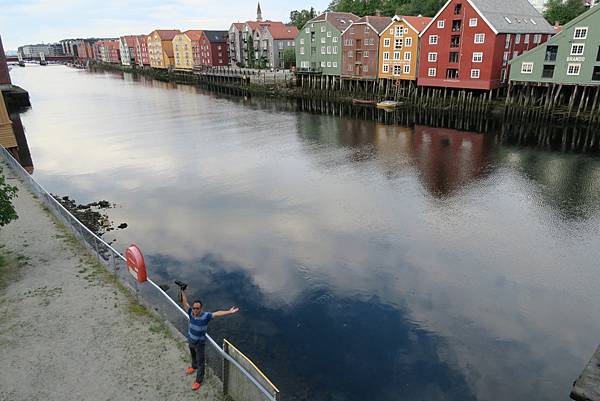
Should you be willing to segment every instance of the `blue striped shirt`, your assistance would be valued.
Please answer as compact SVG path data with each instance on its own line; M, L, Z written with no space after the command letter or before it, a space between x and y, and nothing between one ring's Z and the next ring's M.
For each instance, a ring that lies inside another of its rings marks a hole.
M213 314L209 312L204 312L199 315L201 316L195 317L192 313L192 309L191 306L188 310L188 314L190 318L188 332L188 341L192 344L205 343L206 339L206 335L207 327L209 322L212 318Z

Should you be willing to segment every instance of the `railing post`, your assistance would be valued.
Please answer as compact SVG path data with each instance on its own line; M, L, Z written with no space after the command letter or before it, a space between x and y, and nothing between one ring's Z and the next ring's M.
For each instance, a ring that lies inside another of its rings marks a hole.
M223 358L222 361L222 366L223 388L223 392L224 396L227 396L229 391L229 384L228 386L229 378L229 362L227 358ZM223 340L223 350L225 354L229 354L229 345L227 341Z

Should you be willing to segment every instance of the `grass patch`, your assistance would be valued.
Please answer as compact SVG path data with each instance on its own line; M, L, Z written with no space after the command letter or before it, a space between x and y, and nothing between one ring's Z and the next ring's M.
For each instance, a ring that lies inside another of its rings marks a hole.
M0 256L0 290L5 288L12 282L18 279L21 273L21 269L26 265L29 258L21 255L13 255L7 252L3 252Z

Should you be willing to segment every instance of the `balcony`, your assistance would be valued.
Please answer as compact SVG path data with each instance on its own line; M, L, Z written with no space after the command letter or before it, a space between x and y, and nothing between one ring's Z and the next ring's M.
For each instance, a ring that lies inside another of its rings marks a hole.
M452 23L452 31L455 32L459 32L461 29L462 25L462 21L460 20L454 20Z
M456 48L460 47L460 36L452 36L451 39L450 47L452 48Z

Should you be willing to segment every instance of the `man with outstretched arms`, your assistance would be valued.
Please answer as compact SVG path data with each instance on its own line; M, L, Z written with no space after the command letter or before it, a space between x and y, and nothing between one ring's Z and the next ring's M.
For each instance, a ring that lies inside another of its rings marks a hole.
M187 312L190 318L187 336L190 350L192 363L191 367L187 368L186 373L191 375L196 371L196 379L192 386L192 390L198 390L203 382L205 366L205 351L206 333L208 324L213 317L219 317L234 314L238 312L240 308L232 307L228 311L202 312L202 302L199 300L194 300L191 306L188 302L185 288L181 292L181 302L183 307Z

